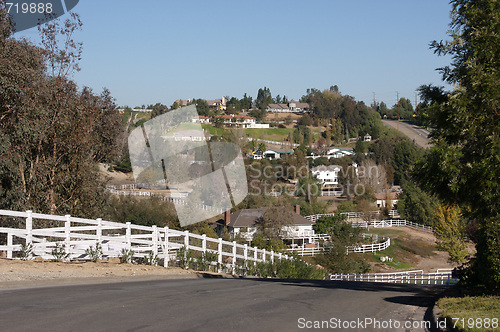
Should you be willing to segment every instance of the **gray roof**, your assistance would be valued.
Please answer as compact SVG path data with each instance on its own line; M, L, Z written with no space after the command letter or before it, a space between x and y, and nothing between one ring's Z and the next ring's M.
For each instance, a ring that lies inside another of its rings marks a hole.
M262 217L265 213L269 207L263 207L258 209L246 209L235 212L230 215L230 222L228 226L235 228L244 227L250 227L255 225L257 220ZM295 226L308 226L313 224L313 222L293 212Z

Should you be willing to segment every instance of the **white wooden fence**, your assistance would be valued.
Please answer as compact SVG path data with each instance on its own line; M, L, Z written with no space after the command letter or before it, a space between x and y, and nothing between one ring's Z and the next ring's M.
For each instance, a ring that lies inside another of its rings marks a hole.
M339 215L345 215L349 221L350 218L351 219L356 219L363 218L366 214L362 212L343 212ZM305 218L311 221L315 222L319 219L324 216L333 216L338 214L339 213L329 213L327 214L320 214L305 216ZM381 210L376 210L371 212L370 213L372 217L381 215ZM399 214L397 210L393 210L389 211L389 217L393 217Z
M366 228L370 227L377 228L396 227L400 227L404 226L420 231L429 233L433 233L433 227L423 225L409 221L405 220L395 219L390 219L388 220L378 220L367 222L353 222L353 227L362 227Z
M361 253L374 252L381 251L386 249L390 246L391 242L389 237L386 241L379 243L369 244L365 244L358 246L346 248L348 253ZM323 252L325 248L318 246L308 248L303 245L299 247L287 249L288 252L294 253L300 256L314 256Z
M424 273L423 270L407 271L388 273L355 274L330 274L330 280L359 281L392 283L413 284L417 284L452 285L457 283L460 280L452 275L451 271L440 271L440 268L437 272L431 273Z
M167 227L161 228L154 226L149 227L127 223L121 223L106 221L99 219L94 220L73 217L69 215L63 216L40 214L29 211L24 212L0 210L0 216L15 218L25 228L0 228L0 235L6 236L6 244L0 245L0 251L6 251L7 258L13 258L13 253L22 251L21 243L33 246L33 255L47 259L53 259L52 250L58 244L63 243L65 252L69 255L69 259L88 259L86 250L100 244L104 258L121 256L122 249L134 251L134 257L147 257L151 251L156 258L164 259L164 267L168 266L169 261L177 260L177 250L183 247L200 253L209 252L216 254L219 268L224 265L233 271L238 260L246 262L260 262L273 261L277 259L290 259L287 255L236 243L212 238L183 231L174 230ZM50 221L54 227L40 228L38 220Z

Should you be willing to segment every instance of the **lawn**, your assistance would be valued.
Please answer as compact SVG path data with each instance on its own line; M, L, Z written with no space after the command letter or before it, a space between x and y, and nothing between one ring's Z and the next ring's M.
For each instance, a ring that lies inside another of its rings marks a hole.
M500 296L465 296L463 297L444 297L438 300L438 307L444 310L439 314L446 318L447 327L451 327L454 331L500 331Z

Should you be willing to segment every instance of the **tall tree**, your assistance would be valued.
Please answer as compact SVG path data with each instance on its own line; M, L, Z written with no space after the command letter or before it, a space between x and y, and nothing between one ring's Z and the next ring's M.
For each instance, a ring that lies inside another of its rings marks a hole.
M266 110L268 105L274 102L269 88L265 87L262 89L261 87L258 91L257 97L255 101L256 107L263 111Z
M122 118L115 108L114 100L106 89L101 95L95 95L87 86L79 91L76 84L68 78L77 67L82 45L72 40L72 34L82 27L78 15L74 14L61 25L57 19L39 27L43 48L37 47L24 40L11 39L11 29L5 10L5 1L0 1L0 91L0 206L5 209L30 209L36 212L94 217L101 215L106 202L103 183L96 168L96 163L112 160L117 151L117 141L122 129ZM58 36L65 36L62 43L58 41Z
M475 219L479 221L477 252L476 258L473 262L473 269L476 282L494 290L500 290L500 193L499 189L500 169L498 165L500 157L500 76L500 2L492 0L453 0L451 15L451 41L442 42L435 41L430 45L438 55L451 55L452 61L451 65L440 69L444 80L454 86L454 90L435 99L428 111L431 122L435 124L434 145L427 161L420 166L417 176L421 183L440 195L445 202L456 203L464 206L470 220ZM421 91L425 100L428 89L424 86Z

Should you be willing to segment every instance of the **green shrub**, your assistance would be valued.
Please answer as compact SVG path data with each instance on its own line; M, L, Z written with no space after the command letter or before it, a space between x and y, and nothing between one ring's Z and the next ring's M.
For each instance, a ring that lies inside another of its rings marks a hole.
M65 247L63 243L57 242L51 252L52 255L56 261L60 262L68 259L70 255L68 254L70 253L66 253Z

